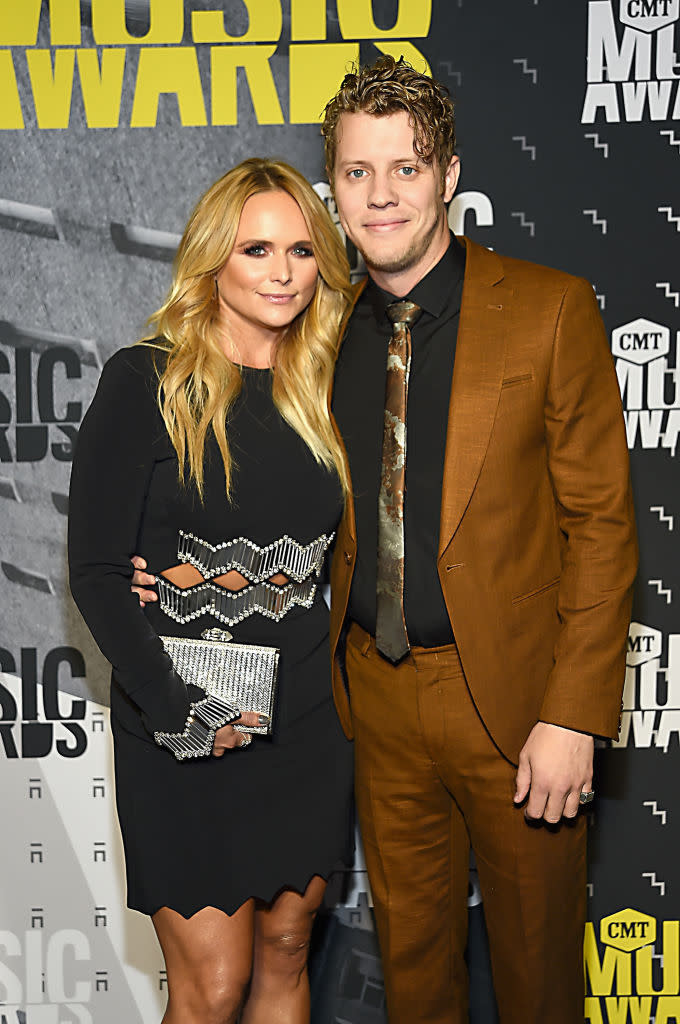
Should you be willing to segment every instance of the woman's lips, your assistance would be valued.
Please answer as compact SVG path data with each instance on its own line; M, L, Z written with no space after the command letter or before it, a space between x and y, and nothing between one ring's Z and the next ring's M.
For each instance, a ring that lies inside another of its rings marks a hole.
M262 298L271 303L284 305L291 301L295 298L295 294L260 293Z

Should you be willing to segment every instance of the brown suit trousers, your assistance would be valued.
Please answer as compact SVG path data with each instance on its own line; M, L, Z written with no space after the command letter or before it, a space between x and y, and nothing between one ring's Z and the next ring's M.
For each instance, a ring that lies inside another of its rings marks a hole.
M583 1019L582 943L586 906L585 815L556 827L527 824L522 809L513 805L515 767L497 750L474 707L455 646L436 649L416 648L396 669L377 653L374 641L357 626L350 627L346 656L356 743L356 791L359 816L382 953L390 1024L468 1024L468 984L465 960L469 849L474 847L490 944L495 990L502 1024L580 1024Z

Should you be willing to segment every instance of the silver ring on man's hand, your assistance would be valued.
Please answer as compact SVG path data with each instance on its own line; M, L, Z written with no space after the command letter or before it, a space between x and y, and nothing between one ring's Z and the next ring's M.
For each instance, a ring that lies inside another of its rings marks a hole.
M579 801L580 805L586 805L592 802L596 793L593 789L588 791L582 791L579 795Z
M242 740L240 744L239 743L239 748L243 749L250 745L252 741L252 736L247 733L242 733Z

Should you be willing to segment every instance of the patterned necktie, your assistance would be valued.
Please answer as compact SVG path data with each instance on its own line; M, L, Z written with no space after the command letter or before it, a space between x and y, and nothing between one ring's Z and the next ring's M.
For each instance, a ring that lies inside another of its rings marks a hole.
M409 649L403 606L404 572L404 531L403 527L406 449L406 416L408 385L411 357L411 329L422 312L420 307L410 301L400 301L389 304L386 313L392 324L393 332L388 348L381 479L378 506L377 610L376 623L376 646L391 662L397 662L408 653Z

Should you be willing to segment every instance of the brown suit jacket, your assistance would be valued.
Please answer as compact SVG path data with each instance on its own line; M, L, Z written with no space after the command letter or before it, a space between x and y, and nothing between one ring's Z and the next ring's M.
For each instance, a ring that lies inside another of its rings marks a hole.
M609 345L592 287L586 281L546 267L500 256L466 239L466 266L448 422L441 510L438 573L468 685L483 721L500 750L513 762L538 719L602 736L617 736L633 582L638 562L627 448L619 392ZM346 735L352 736L351 711L338 646L346 613L356 551L354 507L350 498L339 530L331 572L331 642L335 702Z

